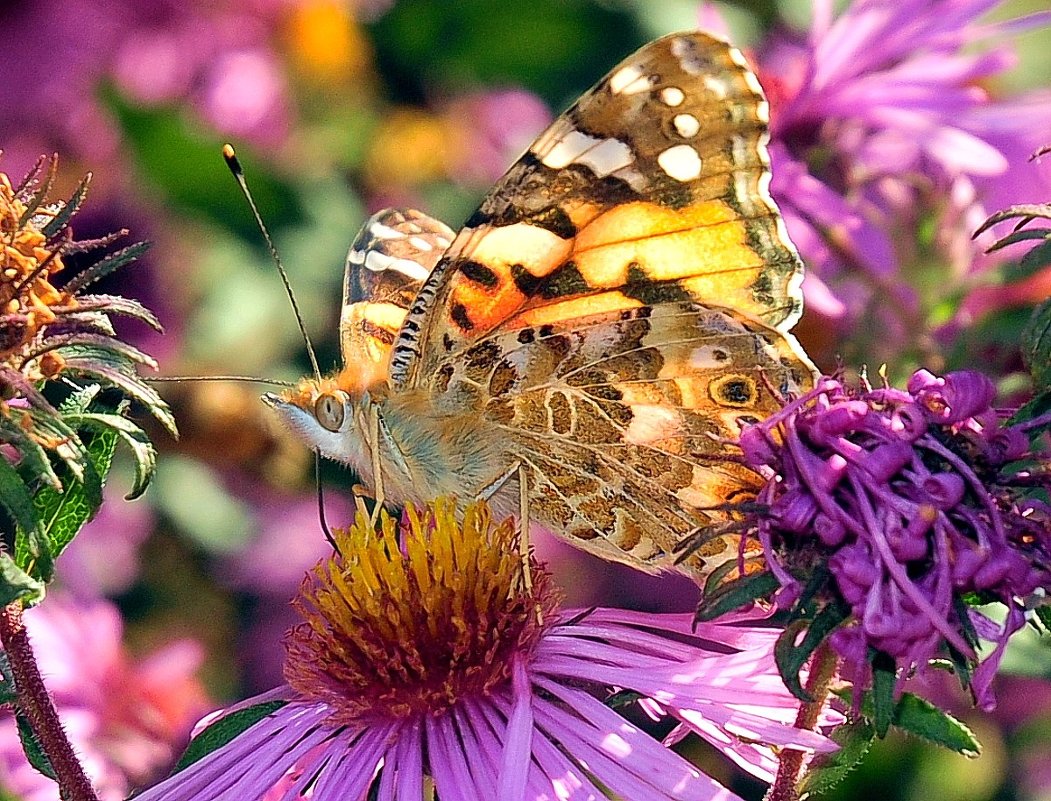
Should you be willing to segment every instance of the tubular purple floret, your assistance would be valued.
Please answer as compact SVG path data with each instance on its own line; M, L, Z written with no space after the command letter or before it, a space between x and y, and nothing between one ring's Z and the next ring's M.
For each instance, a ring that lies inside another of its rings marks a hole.
M753 515L752 526L767 555L768 567L782 586L775 599L783 609L798 601L805 576L822 553L833 577L835 593L853 612L828 641L845 662L845 673L867 680L871 677L870 653L873 648L891 657L900 669L900 681L913 670L920 670L947 646L971 661L978 659L965 634L971 625L958 617L962 597L975 593L1013 608L1039 588L1051 588L1051 538L1046 525L1051 509L1022 495L1020 488L1051 486L1049 472L1010 465L1031 455L1023 426L1008 426L991 406L995 388L985 376L967 371L939 377L921 370L910 379L907 391L889 387L852 389L836 378L823 378L814 390L787 403L779 412L741 432L743 460L767 480L756 501L767 512ZM997 645L990 659L998 659L1012 625L988 629ZM988 704L988 689L975 682L975 692Z

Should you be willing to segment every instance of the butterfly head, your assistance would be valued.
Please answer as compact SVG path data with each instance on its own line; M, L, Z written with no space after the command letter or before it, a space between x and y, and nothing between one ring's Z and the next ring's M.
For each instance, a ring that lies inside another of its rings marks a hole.
M368 420L367 409L372 400L369 392L357 382L348 380L344 373L318 380L304 379L295 387L281 394L268 393L262 397L303 440L326 457L354 465L363 457L365 428Z

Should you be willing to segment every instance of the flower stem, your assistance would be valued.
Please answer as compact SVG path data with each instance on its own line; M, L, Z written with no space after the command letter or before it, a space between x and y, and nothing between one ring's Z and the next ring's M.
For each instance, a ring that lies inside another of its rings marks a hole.
M805 688L814 701L802 704L796 718L795 727L806 730L815 730L829 693L832 681L837 669L837 659L826 643L819 646L814 655ZM779 765L775 780L763 801L799 801L799 785L805 765L805 752L785 748L780 754Z
M98 801L98 797L78 760L62 726L52 700L39 671L22 617L23 610L20 602L16 601L0 610L0 638L12 672L17 693L17 708L26 718L55 771L63 798L69 801Z

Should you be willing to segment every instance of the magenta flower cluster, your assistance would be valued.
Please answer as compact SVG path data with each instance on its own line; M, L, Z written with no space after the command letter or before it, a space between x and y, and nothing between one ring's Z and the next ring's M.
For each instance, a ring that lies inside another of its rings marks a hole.
M1025 426L1006 425L991 406L995 390L987 377L969 370L938 377L922 369L912 376L905 391L887 387L854 389L835 378L824 378L813 391L787 404L781 412L744 430L740 441L745 460L765 476L756 528L771 570L779 580L778 606L792 608L804 589L799 578L824 561L831 573L836 591L829 600L850 611L828 641L844 662L843 675L862 688L870 682L874 652L892 657L903 681L913 669L920 671L947 646L972 663L978 638L996 640L997 648L976 670L971 685L979 705L992 705L989 684L1008 637L1024 623L1024 600L1042 588L1051 588L1050 508L1025 494L1023 487L1051 483L1047 475L1026 467L1030 448ZM1000 626L962 604L965 598L1001 602L1008 608L1006 621Z

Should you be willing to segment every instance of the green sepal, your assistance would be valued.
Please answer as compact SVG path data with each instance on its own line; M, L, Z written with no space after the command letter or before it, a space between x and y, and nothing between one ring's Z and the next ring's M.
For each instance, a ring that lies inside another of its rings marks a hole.
M782 679L789 691L799 700L810 704L814 700L801 685L800 672L810 657L831 631L846 619L849 612L830 602L816 614L812 620L798 619L790 623L778 638L774 648L774 657ZM801 631L806 631L801 642L795 644Z
M193 738L173 770L173 774L178 773L212 752L226 745L239 735L260 721L286 705L287 701L270 701L238 710L222 717Z
M839 726L830 734L830 738L841 746L838 750L829 754L819 755L812 761L800 787L800 797L811 795L819 797L837 785L850 773L858 767L871 748L875 738L875 730L871 722L863 717Z
M16 713L17 729L23 750L31 766L46 777L57 782L58 778L50 760L32 729L27 718L22 713Z
M84 288L110 274L121 267L135 260L149 248L149 242L139 242L114 252L75 275L63 286L64 290L74 295Z
M748 575L723 585L710 594L705 594L700 601L694 617L695 622L707 622L733 611L751 602L769 595L780 586L776 577L769 570Z
M871 716L875 725L877 736L881 739L885 737L894 718L895 710L895 704L894 693L897 680L896 664L892 658L880 652L876 652L872 661L873 686L869 697L872 701Z
M1036 617L1043 627L1045 634L1051 633L1051 604L1042 604L1036 607L1034 611Z
M894 728L969 758L978 757L981 752L981 745L974 733L958 719L924 699L906 691L892 707L891 724ZM865 719L872 720L874 712L873 692L866 692L863 697L862 714ZM847 705L852 702L852 690L848 688L835 693Z
M36 530L39 526L33 501L33 497L18 471L6 458L0 455L0 502L6 510L18 528L30 531Z

